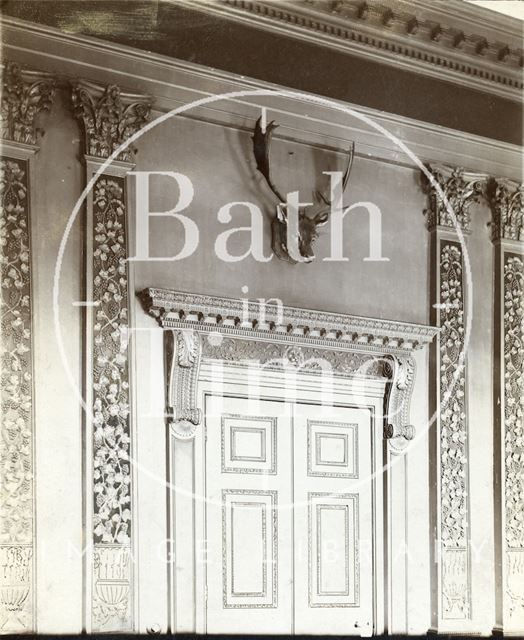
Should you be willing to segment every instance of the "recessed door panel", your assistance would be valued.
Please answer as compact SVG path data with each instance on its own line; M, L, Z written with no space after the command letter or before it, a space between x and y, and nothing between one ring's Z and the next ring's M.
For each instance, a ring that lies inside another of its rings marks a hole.
M207 555L206 571L207 593L207 633L371 635L373 628L373 598L374 568L372 482L372 415L367 408L325 407L313 404L250 400L237 397L205 396L206 437L206 509Z
M239 398L207 396L205 404L206 417L206 440L207 632L214 633L269 634L273 633L290 634L292 630L292 486L289 465L291 458L291 407L284 402L256 401Z
M373 570L372 499L372 424L371 415L368 409L295 404L293 414L294 469L295 587L295 634L310 634L369 635L373 628Z

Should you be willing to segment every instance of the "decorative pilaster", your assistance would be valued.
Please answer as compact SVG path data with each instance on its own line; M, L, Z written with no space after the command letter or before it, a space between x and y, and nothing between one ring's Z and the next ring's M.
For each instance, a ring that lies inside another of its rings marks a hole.
M30 196L30 177L31 159L38 149L36 121L39 113L50 109L54 92L54 82L48 74L23 70L15 63L5 63L2 68L2 92L0 110L2 153L0 157L0 258L1 276L0 397L0 633L30 633L36 631L35 553L34 430L33 403L32 272Z
M128 230L126 190L126 174L132 169L133 147L127 147L111 165L96 180L86 206L86 329L85 342L86 364L86 452L87 540L93 544L92 553L86 552L87 612L86 628L89 632L134 631L133 599L133 522L132 431L130 420L129 341L129 303ZM85 138L87 181L91 179L105 159L147 122L151 105L146 96L122 93L116 85L104 87L82 81L73 85L72 98L74 112L83 127Z
M435 422L430 431L430 466L434 491L432 498L432 521L434 536L433 613L434 617L432 625L438 632L456 632L467 631L471 614L471 582L468 445L467 378L465 344L466 321L465 314L466 281L464 270L464 242L460 241L459 229L466 235L470 229L470 207L484 192L485 176L467 173L459 168L430 165L426 168L431 172L442 193L423 175L423 184L428 195L429 207L425 212L430 233L431 311L431 324L442 328L437 343L432 348L430 358L430 415L435 415Z
M508 633L521 633L524 629L524 528L521 520L524 510L524 226L524 192L522 184L503 179L491 179L488 184L488 196L492 212L491 233L494 246L495 276L494 327L495 331L494 372L495 477L495 552L497 585L500 589L496 613L498 630Z

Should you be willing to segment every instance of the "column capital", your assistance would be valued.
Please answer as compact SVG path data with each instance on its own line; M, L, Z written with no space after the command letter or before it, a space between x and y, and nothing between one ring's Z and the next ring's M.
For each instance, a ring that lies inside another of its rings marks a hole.
M117 85L99 85L82 79L72 84L72 100L75 117L82 123L85 137L85 154L97 158L107 158L122 144L140 129L149 120L152 101L150 97L139 94L123 93ZM126 162L133 162L133 157L136 150L131 144L117 158Z
M492 241L503 240L524 241L524 229L523 225L524 209L524 185L508 179L502 178L492 178L488 181L487 190L487 195L492 214L491 229L491 237Z
M55 80L51 74L23 69L17 64L13 62L5 62L0 66L2 93L0 107L0 115L1 135L2 139L18 143L36 145L37 135L43 131L36 127L36 119L40 112L50 110L55 92Z
M444 200L434 184L430 181L424 172L422 172L422 183L424 190L429 195L429 208L423 211L427 218L427 226L430 231L438 227L444 227L454 230L459 224L462 231L466 233L470 232L471 220L469 208L473 202L478 202L485 193L487 175L479 173L467 172L463 168L434 164L425 164L426 168L432 175L453 210L456 221L452 217Z

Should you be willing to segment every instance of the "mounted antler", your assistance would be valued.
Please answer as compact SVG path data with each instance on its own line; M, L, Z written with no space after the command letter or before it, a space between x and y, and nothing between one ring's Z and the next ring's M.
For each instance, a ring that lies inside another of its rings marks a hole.
M272 223L272 247L274 252L279 258L293 263L300 262L310 262L315 258L313 250L314 243L318 237L318 228L328 222L332 204L330 198L318 190L314 192L317 202L311 208L312 212L308 215L305 207L300 207L298 223L298 246L299 256L291 256L287 245L288 229L288 219L285 204L286 200L273 183L270 173L270 149L273 132L278 126L272 120L263 132L261 125L261 117L256 122L253 138L253 149L258 171L263 175L269 187L278 199L277 214ZM344 192L348 182L354 156L354 142L348 153L348 160L342 183L342 192Z

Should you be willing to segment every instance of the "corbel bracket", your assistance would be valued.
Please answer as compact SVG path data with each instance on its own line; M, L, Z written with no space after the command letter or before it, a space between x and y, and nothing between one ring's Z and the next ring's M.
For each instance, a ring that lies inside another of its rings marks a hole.
M197 384L202 351L201 337L197 331L182 329L184 330L169 330L165 332L165 341L167 393L166 415L170 430L174 437L181 440L190 440L195 437L197 427L202 421L201 411L197 406Z
M384 400L384 439L389 440L392 449L400 452L415 435L415 427L409 424L409 408L414 382L415 363L411 356L387 356L383 357L385 362L385 375L388 380Z

